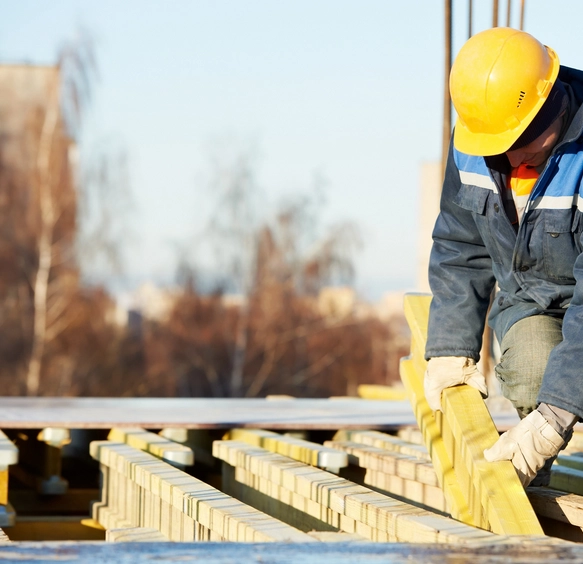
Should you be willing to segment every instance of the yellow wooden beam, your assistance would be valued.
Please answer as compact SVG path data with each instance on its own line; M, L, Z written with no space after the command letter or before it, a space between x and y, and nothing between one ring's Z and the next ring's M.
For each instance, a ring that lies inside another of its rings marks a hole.
M482 526L500 534L542 534L542 529L514 468L509 461L489 463L484 459L483 451L497 441L499 435L479 392L470 386L460 386L443 391L442 402L445 418L455 440L455 449L460 458L455 460L455 471L460 475L466 472L470 479L470 489L467 496L473 496L481 511L482 519Z
M408 399L404 388L382 385L362 384L357 387L357 392L358 396L364 399L369 399L398 401Z
M112 428L107 436L109 440L115 442L122 442L140 450L147 452L179 468L194 465L194 456L193 451L189 447L166 438L158 434L147 431L141 428Z
M425 446L420 444L415 444L399 437L378 431L344 430L338 430L334 437L333 441L348 441L370 446L388 451L395 452L423 460L429 461L430 459L428 452Z
M425 400L422 382L410 358L401 359L400 370L402 379L407 389L415 415L424 437L425 442L445 497L448 510L453 517L467 524L474 525L474 518L470 511L469 500L462 490L453 466L453 462L445 446L440 427L441 413L434 414Z
M224 435L226 439L241 441L251 445L261 447L271 452L277 453L307 464L323 468L339 469L348 466L348 458L346 454L337 450L325 447L319 444L289 436L282 435L274 432L256 429L234 428Z
M447 505L452 516L464 522L501 534L526 535L540 535L544 533L510 462L487 463L483 457L483 450L491 446L497 439L499 435L479 392L468 386L459 386L445 390L442 396L443 413L431 411L424 396L423 381L426 364L424 357L431 296L410 294L405 297L404 308L411 331L411 356L401 360L401 377L407 390L414 412L446 499Z

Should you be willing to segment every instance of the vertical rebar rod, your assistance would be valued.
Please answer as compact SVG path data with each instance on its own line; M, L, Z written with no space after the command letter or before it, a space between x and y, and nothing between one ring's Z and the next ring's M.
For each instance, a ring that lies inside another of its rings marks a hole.
M499 0L493 0L493 12L492 27L497 27L498 25Z
M473 0L468 0L468 39L472 37L473 32L472 28L473 12Z
M507 0L507 6L506 23L506 27L511 27L511 16L512 4L512 0Z
M525 0L521 0L520 15L520 24L519 29L522 30L524 29L524 20L525 4Z
M451 68L452 46L452 0L445 0L445 39L444 94L442 143L442 179L444 175L449 147L451 131L451 101L449 87L449 76Z

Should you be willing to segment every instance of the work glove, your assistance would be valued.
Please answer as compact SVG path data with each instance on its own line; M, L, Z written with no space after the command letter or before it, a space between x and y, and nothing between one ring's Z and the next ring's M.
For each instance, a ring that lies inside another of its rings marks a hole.
M424 388L426 400L433 411L441 410L441 394L444 389L462 384L467 384L475 388L481 392L484 397L488 396L485 378L478 369L474 360L466 357L434 357L429 360L425 374L424 383Z
M512 462L522 483L525 487L531 482L547 460L557 455L560 450L565 446L565 441L538 410L535 410L519 422L517 426L502 434L495 444L491 448L484 450L484 457L489 462L508 460Z

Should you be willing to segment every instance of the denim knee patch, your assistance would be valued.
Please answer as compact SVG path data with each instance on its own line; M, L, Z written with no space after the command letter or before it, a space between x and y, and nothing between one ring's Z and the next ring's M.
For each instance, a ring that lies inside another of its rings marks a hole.
M562 340L562 320L544 315L539 315L519 321L510 329L503 339L501 345L501 356L499 364L494 369L501 386L501 390L504 396L509 399L521 415L526 415L537 407L536 401L551 350Z

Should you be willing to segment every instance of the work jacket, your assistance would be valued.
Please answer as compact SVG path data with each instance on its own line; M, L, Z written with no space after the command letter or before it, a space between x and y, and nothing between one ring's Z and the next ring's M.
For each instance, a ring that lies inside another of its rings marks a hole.
M562 66L558 77L565 83L570 97L570 124L551 154L533 189L520 224L511 222L513 206L509 206L506 179L509 166L506 156L478 157L460 153L451 146L442 191L440 212L434 228L429 270L429 281L433 296L430 312L426 358L441 356L465 356L478 360L487 313L491 302L488 320L499 341L514 323L528 316L544 314L563 317L563 341L552 350L537 400L565 409L583 419L583 200L582 196L583 166L583 72Z

